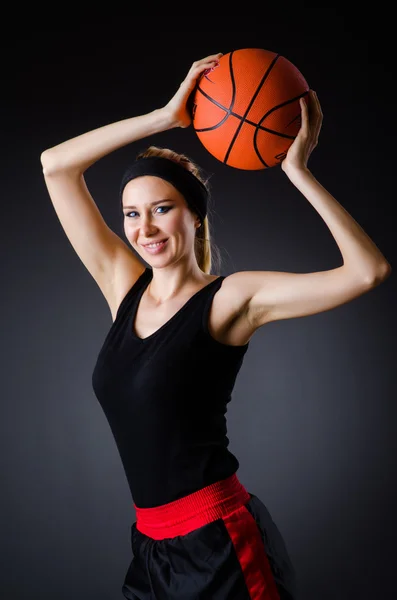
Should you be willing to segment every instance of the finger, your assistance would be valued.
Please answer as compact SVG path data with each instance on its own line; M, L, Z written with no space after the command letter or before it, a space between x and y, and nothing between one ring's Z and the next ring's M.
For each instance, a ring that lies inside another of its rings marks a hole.
M317 127L318 116L316 103L315 99L315 95L313 90L309 90L309 105L308 109L309 119L309 124L310 134L313 140L314 139L316 127Z
M317 111L321 118L322 120L323 116L323 115L320 103L316 92L314 92L314 97L316 105L316 107Z
M313 119L313 133L312 131L313 139L313 143L315 147L318 143L318 139L322 124L323 116L323 112L322 114L321 108L316 92L313 91L312 97L313 97L314 112Z
M313 104L314 102L316 116L318 121L322 121L323 117L323 115L320 103L316 92L313 91Z
M194 79L199 79L200 75L206 74L210 72L219 65L219 59L221 54L211 56L206 58L200 61L196 61L189 70L188 77Z
M191 67L191 70L196 70L202 68L204 68L204 65L207 65L211 63L217 62L223 54L221 53L216 53L194 62Z
M307 106L308 118L308 125L311 136L314 130L316 129L319 115L318 112L317 104L315 96L315 92L313 90L309 90L309 97Z
M304 98L300 98L301 116L301 132L305 134L308 134L309 128L308 107L305 99Z
M190 88L195 85L202 75L211 71L219 64L219 59L222 55L222 53L216 53L218 54L208 56L204 59L199 60L194 62L190 68L188 73L185 79L181 82L180 86L186 86Z
M215 54L210 55L203 59L201 60L205 62L215 60L219 60L220 57L223 56L223 53L220 52ZM200 60L199 62L201 62Z
M322 121L323 117L323 115L319 101L316 92L312 91L311 95L312 109L312 113L313 121L314 125L317 125L317 123Z

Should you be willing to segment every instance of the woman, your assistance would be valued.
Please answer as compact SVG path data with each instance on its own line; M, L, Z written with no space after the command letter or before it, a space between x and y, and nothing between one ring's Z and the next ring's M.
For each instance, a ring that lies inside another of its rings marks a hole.
M184 155L152 146L140 154L123 176L120 193L124 216L124 231L133 251L106 225L85 184L83 174L96 160L127 144L168 129L192 124L188 100L202 72L216 67L221 53L194 62L175 95L163 108L96 129L44 151L41 157L46 185L58 217L74 249L99 286L110 307L113 323L100 350L93 374L93 387L110 425L119 450L134 503L136 519L131 528L132 559L121 591L127 599L226 599L289 600L296 598L296 577L284 540L262 501L246 490L236 475L240 463L228 449L225 420L226 406L253 333L270 321L300 317L330 310L367 292L386 279L392 269L378 248L340 204L315 180L306 163L317 142L323 117L316 94L311 91L308 104L301 98L301 128L280 168L314 207L330 229L343 256L343 266L326 271L303 274L261 271L236 272L226 277L211 274L208 213L208 187L195 164Z

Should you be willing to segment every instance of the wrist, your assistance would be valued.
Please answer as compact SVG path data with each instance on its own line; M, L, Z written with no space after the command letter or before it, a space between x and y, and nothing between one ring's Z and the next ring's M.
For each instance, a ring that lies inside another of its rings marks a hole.
M170 129L178 127L179 123L172 112L168 110L167 106L165 106L154 110L153 112L162 124L164 127L164 129Z
M283 169L284 173L286 174L288 178L292 181L310 176L312 175L310 170L305 166L301 166L291 165L284 168Z

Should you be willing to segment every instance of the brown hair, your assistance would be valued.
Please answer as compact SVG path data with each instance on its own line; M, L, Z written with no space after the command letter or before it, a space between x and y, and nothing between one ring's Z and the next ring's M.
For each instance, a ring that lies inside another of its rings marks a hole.
M210 206L208 205L207 210L207 215L199 228L196 229L195 245L194 249L197 262L201 270L205 273L211 273L213 262L216 262L217 269L220 270L221 259L219 249L211 239L211 228L208 216L210 213ZM157 156L166 158L175 162L184 167L200 180L210 192L209 181L202 175L200 167L187 156L167 148L162 148L152 145L137 154L136 159ZM208 203L210 205L210 195Z

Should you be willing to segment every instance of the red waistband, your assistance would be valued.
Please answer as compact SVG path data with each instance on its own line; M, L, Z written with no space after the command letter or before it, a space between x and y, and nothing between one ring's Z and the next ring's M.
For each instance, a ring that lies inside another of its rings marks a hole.
M134 504L136 515L136 528L142 533L157 540L186 534L203 525L225 516L238 509L249 501L251 496L239 480L236 473L228 478L214 483L182 498L163 505L150 508L139 508Z

